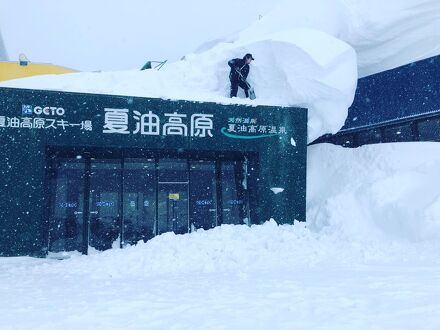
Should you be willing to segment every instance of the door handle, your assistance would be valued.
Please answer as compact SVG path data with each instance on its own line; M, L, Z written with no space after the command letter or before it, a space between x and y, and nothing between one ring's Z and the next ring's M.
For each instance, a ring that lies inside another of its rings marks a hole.
M83 214L83 212L79 211L74 211L74 214Z
M91 211L90 214L98 214L98 211Z

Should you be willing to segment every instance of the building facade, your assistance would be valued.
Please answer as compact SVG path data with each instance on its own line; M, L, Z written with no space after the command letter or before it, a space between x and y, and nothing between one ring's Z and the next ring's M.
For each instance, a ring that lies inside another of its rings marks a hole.
M0 88L0 136L2 140L0 193L2 204L0 211L0 255L26 255L43 256L50 252L77 251L87 253L92 249L101 250L135 244L166 232L182 234L201 229L209 229L222 224L257 225L272 218L281 224L305 220L307 124L307 109L230 105L133 97L4 88Z

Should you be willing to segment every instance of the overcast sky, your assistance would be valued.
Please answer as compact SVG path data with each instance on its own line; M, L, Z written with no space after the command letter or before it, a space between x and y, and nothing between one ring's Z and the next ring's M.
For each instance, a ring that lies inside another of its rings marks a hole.
M30 61L52 63L85 71L138 69L148 60L178 60L184 55L193 51L204 42L234 34L247 26L269 10L275 1L271 0L223 0L219 1L197 0L164 0L160 1L144 0L63 0L0 0L0 28L9 60L17 60L20 53L25 53Z

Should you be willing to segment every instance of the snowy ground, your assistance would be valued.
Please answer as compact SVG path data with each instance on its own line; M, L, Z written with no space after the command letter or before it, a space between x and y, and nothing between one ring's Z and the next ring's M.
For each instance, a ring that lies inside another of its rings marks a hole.
M66 260L19 258L0 258L0 329L273 329L440 329L440 323L440 229L440 198L439 185L440 145L433 143L401 143L368 146L356 149L346 149L330 145L316 145L309 148L308 207L308 222L278 227L273 221L261 226L225 226L181 236L170 234L161 235L146 243L122 250L116 249L88 256L75 255ZM406 203L408 212L398 212Z
M439 305L440 287L440 264L432 251L417 254L426 248L393 244L374 247L342 241L336 237L319 237L302 228L282 227L268 224L259 228L223 228L185 238L160 238L155 242L127 251L112 251L89 257L79 257L64 261L11 258L0 260L1 297L0 329L423 329L438 329L440 325ZM151 261L156 263L161 256L161 266L151 266L147 257L152 251L159 255ZM207 245L215 245L217 251ZM192 255L185 256L181 250Z

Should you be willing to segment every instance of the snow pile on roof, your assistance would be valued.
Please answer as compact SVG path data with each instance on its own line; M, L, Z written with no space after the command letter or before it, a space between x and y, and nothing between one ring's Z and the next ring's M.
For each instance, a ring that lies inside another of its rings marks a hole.
M412 61L439 54L440 20L439 13L440 5L437 0L391 0L385 3L378 0L367 1L359 0L284 0L274 3L272 11L234 37L225 38L231 42L207 43L202 47L204 51L187 55L184 60L167 65L160 71L136 71L97 73L81 73L72 75L37 77L2 83L6 86L140 96L215 102L291 106L309 107L309 142L326 133L335 133L343 126L348 108L352 103L356 85L359 59L359 74L365 75L402 65ZM240 57L249 52L257 59L253 62L249 80L256 90L258 100L228 99L228 59Z
M347 38L341 38L354 47L358 55L359 73L361 77L380 72L440 54L440 2L436 0L389 0L385 1L379 0L342 0L348 2L351 9L356 12L356 20Z
M225 103L237 103L253 105L267 105L300 106L309 108L309 141L327 132L337 132L344 122L347 114L347 110L353 99L357 79L355 54L350 47L332 36L315 30L297 29L273 34L233 43L222 43L201 54L189 54L184 60L166 65L159 71L154 70L138 71L91 73L79 73L56 76L40 76L19 80L4 82L3 86L83 92L152 97L168 99L179 99ZM253 53L255 57L248 80L256 88L257 100L229 99L229 67L226 62L231 58L240 57L249 52Z

